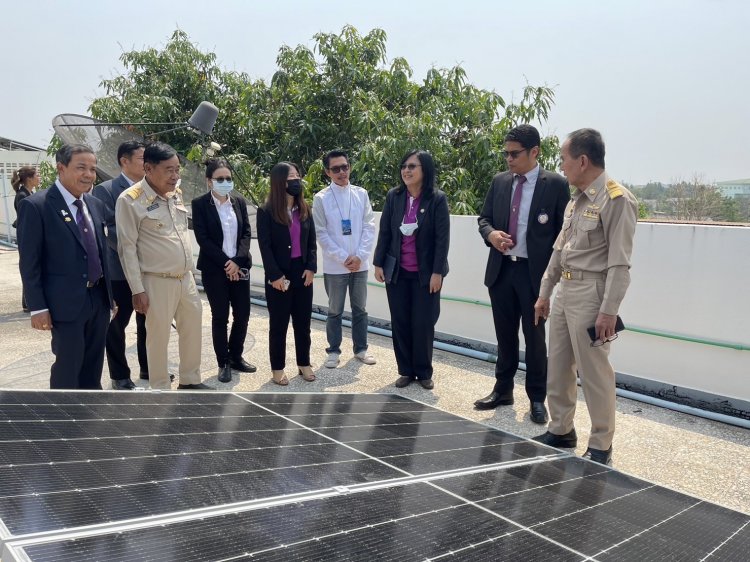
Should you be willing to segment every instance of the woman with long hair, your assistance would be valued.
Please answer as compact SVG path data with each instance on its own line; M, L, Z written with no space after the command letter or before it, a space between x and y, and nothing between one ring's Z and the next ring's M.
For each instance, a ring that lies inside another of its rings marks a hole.
M273 382L283 386L289 383L284 371L286 358L286 339L290 316L293 326L298 373L306 381L314 381L315 377L310 364L311 335L310 330L313 295L313 278L317 266L315 229L310 208L303 196L303 187L299 170L296 165L288 162L280 162L273 167L270 176L270 191L266 203L258 209L257 218L258 242L265 272L265 291L269 317L269 351Z

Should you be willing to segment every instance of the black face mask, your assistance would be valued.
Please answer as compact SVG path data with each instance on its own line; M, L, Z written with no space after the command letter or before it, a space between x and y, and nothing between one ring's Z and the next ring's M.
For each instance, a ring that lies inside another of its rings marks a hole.
M301 193L302 189L301 181L298 179L293 179L287 181L286 193L294 197L298 196Z

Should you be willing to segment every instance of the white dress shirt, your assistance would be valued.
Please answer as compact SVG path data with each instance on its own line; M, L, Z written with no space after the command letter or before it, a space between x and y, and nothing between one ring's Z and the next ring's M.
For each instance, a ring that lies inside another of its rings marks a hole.
M327 274L347 274L351 272L343 265L349 256L357 256L361 261L360 271L369 270L369 260L373 250L375 241L375 218L366 189L349 184L343 187L332 182L328 187L315 194L313 205L313 216L317 240L323 250L323 272ZM351 220L351 234L343 235L342 220Z
M526 237L529 220L536 220L536 217L529 217L532 199L540 170L540 166L538 165L533 169L525 174L526 181L522 188L521 202L519 208L517 234L517 239L514 246L506 252L506 255L514 255L519 257L528 258L528 253ZM518 174L513 179L513 190L511 196L511 202L518 184Z
M237 253L238 222L231 201L230 197L227 196L226 200L222 203L214 194L211 190L212 201L218 212L222 228L223 238L222 251L230 258L235 257Z

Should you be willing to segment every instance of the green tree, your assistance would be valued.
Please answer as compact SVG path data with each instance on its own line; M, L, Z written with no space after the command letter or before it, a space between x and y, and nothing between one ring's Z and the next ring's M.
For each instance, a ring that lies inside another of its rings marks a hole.
M106 95L93 101L90 109L94 117L110 122L184 122L201 101L209 100L221 110L212 139L221 144L248 191L258 202L266 197L270 167L282 159L301 164L311 194L326 185L320 160L326 151L339 147L350 152L353 181L367 188L376 208L380 207L388 189L399 182L398 161L410 148L428 149L437 160L439 185L447 192L452 212L461 214L478 213L493 174L506 168L500 153L506 131L520 123L544 124L555 99L552 88L527 85L519 101L508 104L499 94L471 86L462 67L429 70L423 80L414 80L412 69L404 58L387 59L385 31L376 28L363 36L352 26L345 26L339 34L316 33L313 48L281 46L277 59L278 67L269 84L246 75L222 70L214 54L201 52L181 30L175 31L164 48L127 52L121 56L125 74L102 82ZM197 160L203 155L192 132L174 131L160 137ZM543 139L540 161L544 167L556 167L559 150L559 140L554 135Z

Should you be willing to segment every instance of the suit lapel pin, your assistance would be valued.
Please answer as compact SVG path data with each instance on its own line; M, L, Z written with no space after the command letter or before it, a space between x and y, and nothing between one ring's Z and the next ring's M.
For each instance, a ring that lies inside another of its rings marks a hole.
M421 210L420 208L420 213L424 213L425 211L425 210L423 207Z
M549 218L548 214L543 212L538 215L538 219L537 219L540 224L545 224L548 222Z
M68 217L69 214L67 210L62 209L60 212L63 217Z
M64 221L67 222L72 222L72 220L69 216L65 216L67 217L64 217Z

